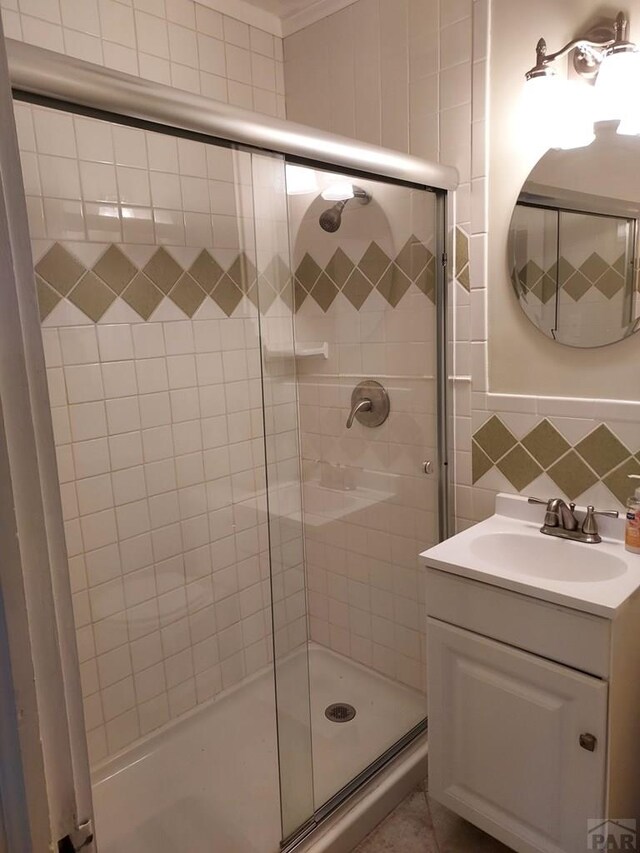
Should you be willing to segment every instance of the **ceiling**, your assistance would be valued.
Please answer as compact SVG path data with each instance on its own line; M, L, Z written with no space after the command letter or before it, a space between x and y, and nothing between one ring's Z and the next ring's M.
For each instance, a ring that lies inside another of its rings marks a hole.
M279 18L282 23L282 31L285 36L305 27L355 2L355 0L245 0L252 6Z

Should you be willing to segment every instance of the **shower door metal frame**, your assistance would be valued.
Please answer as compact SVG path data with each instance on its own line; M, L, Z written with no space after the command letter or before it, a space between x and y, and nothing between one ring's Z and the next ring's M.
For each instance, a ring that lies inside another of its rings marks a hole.
M436 298L438 495L439 539L447 538L452 528L453 510L451 496L453 469L449 455L452 433L448 366L452 361L452 309L448 297L451 282L452 222L453 205L451 193L458 185L458 172L452 168L282 120L260 115L199 96L16 41L7 38L6 43L9 68L14 99L213 144L231 146L253 152L282 154L288 162L341 170L355 176L386 181L435 194L436 226ZM347 798L384 767L427 728L426 717L317 811L283 846L291 850ZM84 737L78 722L71 736Z

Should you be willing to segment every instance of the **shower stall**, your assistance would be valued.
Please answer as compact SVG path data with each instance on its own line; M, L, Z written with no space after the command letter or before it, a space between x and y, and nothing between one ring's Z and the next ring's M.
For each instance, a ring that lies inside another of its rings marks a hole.
M446 368L446 194L456 186L454 170L263 117L10 41L8 49L68 559L67 578L55 595L72 600L75 641L61 655L69 709L82 703L83 713L67 714L80 822L92 818L99 853L209 849L229 853L269 853L300 843L385 768L424 745L426 726L425 601L418 553L448 533ZM92 786L82 775L88 757Z

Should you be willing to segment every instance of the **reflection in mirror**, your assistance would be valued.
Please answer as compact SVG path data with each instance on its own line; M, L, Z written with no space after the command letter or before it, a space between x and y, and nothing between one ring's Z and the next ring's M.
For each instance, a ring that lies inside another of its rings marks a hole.
M586 148L548 151L531 172L520 193L512 216L509 238L509 263L512 282L521 307L532 322L549 337L563 344L578 347L598 347L622 340L640 327L640 293L638 287L638 222L640 215L640 138L617 134L617 122L598 125L595 141Z

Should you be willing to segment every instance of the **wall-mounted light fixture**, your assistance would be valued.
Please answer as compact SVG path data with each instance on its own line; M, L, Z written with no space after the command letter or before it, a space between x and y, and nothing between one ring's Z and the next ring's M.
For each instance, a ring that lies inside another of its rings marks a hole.
M594 138L593 123L604 121L619 121L618 133L640 133L640 78L640 51L637 45L627 40L628 20L623 12L619 12L614 22L601 24L585 35L572 40L555 53L548 53L545 39L540 39L536 47L536 65L526 73L525 105L530 121L543 123L552 135L551 147L570 148L588 145ZM572 53L574 71L579 79L570 81L556 73L556 61Z

